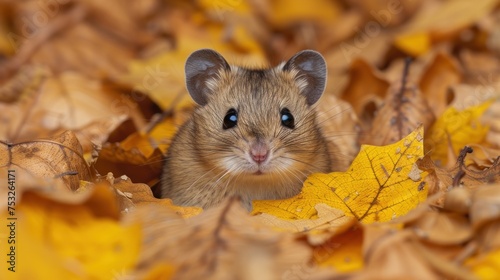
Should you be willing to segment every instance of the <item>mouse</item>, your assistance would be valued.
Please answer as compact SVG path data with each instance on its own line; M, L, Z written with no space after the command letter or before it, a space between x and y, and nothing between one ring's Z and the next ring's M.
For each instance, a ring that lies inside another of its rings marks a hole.
M196 106L191 116L179 129L173 138L167 152L160 181L160 198L171 198L174 204L182 206L196 206L207 209L218 205L228 197L238 196L248 210L252 209L252 200L272 200L289 198L300 193L304 181L310 174L318 172L325 173L335 170L332 152L318 124L316 106L325 89L327 77L326 61L319 52L311 50L300 51L288 60L274 67L259 69L248 68L229 64L222 55L212 49L202 49L191 53L185 64L186 87Z

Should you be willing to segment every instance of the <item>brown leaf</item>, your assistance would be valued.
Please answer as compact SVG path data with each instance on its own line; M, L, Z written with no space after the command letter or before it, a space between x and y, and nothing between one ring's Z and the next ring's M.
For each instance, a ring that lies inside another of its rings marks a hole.
M473 192L472 197L472 201L470 213L470 217L472 224L475 228L479 228L486 223L500 219L500 185L496 184L494 185L487 185L479 187Z
M439 245L458 245L463 243L471 238L473 234L472 228L470 226L468 219L461 214L456 213L434 212L426 212L425 214L415 221L406 225L407 226L412 228L418 236L427 241Z
M395 231L389 227L366 226L364 234L366 236L364 244L365 269L353 279L440 279L445 278L468 279L475 279L467 270L447 261L444 257L436 254L422 245L416 235L411 230L405 230L401 232Z
M310 267L307 263L311 257L310 250L292 235L270 231L261 225L257 225L240 205L232 200L216 208L211 209L198 216L189 219L188 223L178 218L171 212L155 207L139 207L126 218L130 222L138 222L143 224L143 248L138 266L138 276L147 271L153 264L162 263L170 263L180 268L175 275L174 279L246 279L256 279L260 278L275 279L284 275L293 275L293 267Z
M82 155L82 148L74 134L68 131L52 139L30 141L12 144L1 142L0 159L2 159L0 163L0 167L6 169L22 170L36 177L59 179L63 181L65 186L69 189L73 190L77 190L79 186L80 180L90 181L93 177L87 164Z
M426 178L426 180L429 184L429 193L431 194L439 192L445 192L448 188L462 186L473 188L483 184L498 182L500 181L500 157L497 158L489 168L482 170L475 170L465 165L465 159L468 153L472 153L471 147L467 147L462 150L454 167L450 169L441 168L436 166L430 157L426 156L421 160L418 163L419 168L430 173Z
M440 116L452 100L452 98L449 94L449 87L462 81L462 72L455 59L449 55L442 53L438 53L431 64L428 67L421 78L419 85L422 92L426 99L430 101L429 104L435 116Z
M125 176L114 179L113 187L120 191L119 198L123 206L121 210L126 212L130 211L135 207L148 204L155 205L158 207L165 207L174 211L178 214L185 218L197 215L202 212L202 209L198 207L182 207L174 205L171 199L159 199L154 197L150 187L146 184L134 183L128 178ZM127 202L131 201L132 205Z
M100 81L89 79L77 73L67 72L59 76L51 75L42 79L42 83L37 83L35 78L33 87L26 88L23 97L15 103L0 103L0 110L6 113L0 119L0 139L5 139L14 142L25 141L42 137L50 137L69 129L81 136L80 140L86 152L90 152L94 144L102 144L110 132L129 116L139 125L143 123L137 105L131 98L116 91L104 88Z
M471 202L471 190L464 188L453 188L446 194L443 205L443 209L451 212L465 214L469 213Z
M421 93L416 86L411 84L407 85L403 82L394 84L391 86L383 104L378 110L373 122L370 131L364 134L360 141L364 144L369 144L378 146L387 145L398 141L403 138L421 124L426 128L431 126L435 119L426 100L422 97Z
M500 78L499 74L500 68L500 60L497 56L492 53L488 52L482 52L474 51L469 49L465 49L460 52L459 57L460 61L464 68L464 77L468 85L469 84L473 84L482 86L487 87L493 87L498 86L495 82Z
M473 191L471 198L470 214L470 218L472 225L476 232L478 244L478 249L479 253L487 253L500 246L500 200L500 184L494 184L492 185L486 185L479 187Z
M348 84L341 95L341 98L348 102L353 106L354 110L364 123L372 117L366 116L367 106L371 103L377 106L385 96L388 88L389 88L389 83L384 79L380 73L375 70L372 66L363 60L357 58L352 64L350 70L350 80Z

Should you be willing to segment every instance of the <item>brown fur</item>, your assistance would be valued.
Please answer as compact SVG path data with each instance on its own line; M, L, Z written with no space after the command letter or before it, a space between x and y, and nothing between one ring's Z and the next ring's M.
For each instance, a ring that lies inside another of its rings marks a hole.
M229 196L240 196L247 208L251 209L251 200L288 198L299 193L303 182L310 173L331 171L332 163L326 142L317 124L314 107L307 104L306 99L300 92L307 82L299 78L296 71L283 71L281 66L265 70L252 70L231 66L230 71L222 70L218 73L218 79L209 80L206 85L214 94L209 95L207 104L196 108L191 118L182 126L173 140L168 152L161 184L162 197L172 198L175 205L213 207ZM253 175L258 169L257 165L249 156L249 146L258 139L265 142L270 148L271 157L269 163L262 166L263 175ZM223 120L226 113L231 108L238 110L238 125L231 129L223 130ZM285 128L281 123L280 109L287 107L295 118L295 129Z

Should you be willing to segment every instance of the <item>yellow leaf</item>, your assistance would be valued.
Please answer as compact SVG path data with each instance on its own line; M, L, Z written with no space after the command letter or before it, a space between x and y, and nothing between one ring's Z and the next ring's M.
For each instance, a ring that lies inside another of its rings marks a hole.
M15 235L15 252L16 256L15 265L16 272L12 273L3 266L0 272L0 279L112 279L116 275L132 269L137 261L141 242L141 230L139 225L123 226L115 219L97 213L92 209L93 205L82 204L74 205L61 203L39 196L34 193L25 193L22 200L15 208ZM7 221L7 212L0 214L2 220ZM3 226L0 230L1 236L6 236ZM6 248L2 246L2 253ZM29 264L29 270L25 265Z
M417 33L413 34L403 35L396 38L394 42L395 46L401 49L409 54L413 56L417 56L421 55L425 53L430 49L431 45L431 41L429 35L426 33Z
M459 111L453 107L449 107L430 129L425 141L426 145L426 151L430 151L432 160L439 160L443 166L448 162L448 153L450 142L455 156L466 144L477 144L482 142L485 138L488 131L488 127L481 124L479 119L493 102L489 101L482 104L468 108L462 111Z
M358 155L347 172L336 172L328 174L312 174L306 181L300 194L292 198L281 200L253 201L253 214L262 213L268 213L283 219L314 219L318 218L315 204L324 203L334 208L344 211L345 215L354 217L364 223L389 221L396 217L404 215L426 199L428 190L423 180L427 173L420 171L415 162L423 156L423 127L421 126L403 139L396 143L381 147L363 145Z
M346 232L333 238L326 243L319 246L314 249L314 260L321 266L333 267L340 272L350 272L360 270L363 266L364 261L363 260L362 248L363 240L363 232L360 227Z
M493 279L497 278L500 273L500 249L496 249L482 256L469 258L465 263L465 266L469 267L473 272L479 279Z

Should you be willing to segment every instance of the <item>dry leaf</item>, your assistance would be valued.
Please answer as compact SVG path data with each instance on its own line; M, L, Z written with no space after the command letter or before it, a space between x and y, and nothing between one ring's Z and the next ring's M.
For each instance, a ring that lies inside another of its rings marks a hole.
M179 218L172 217L173 213L160 209L149 207L138 207L127 219L133 223L139 222L143 224L144 231L143 248L150 248L141 252L139 267L143 268L138 275L148 270L154 263L169 263L181 268L177 270L174 279L228 279L243 278L254 279L261 278L274 279L283 275L291 275L295 266L308 268L307 262L310 258L311 254L305 245L293 236L288 234L274 232L256 223L240 205L231 199L219 207L205 211L202 215L191 218L188 224Z
M106 135L123 121L125 116L131 117L139 126L143 121L138 116L138 109L131 99L115 91L106 91L98 80L90 80L79 74L66 72L60 76L50 76L45 79L35 88L17 102L11 103L0 103L0 108L5 114L0 119L3 124L0 128L0 138L14 142L25 141L43 137L50 137L63 131L70 129L82 136L81 142L87 152L91 151L93 143L102 144ZM81 131L84 127L89 130Z
M30 141L13 144L2 142L0 144L0 167L4 169L15 170L23 176L32 176L53 179L59 179L63 181L66 188L73 190L78 189L80 180L90 181L93 176L82 154L82 148L75 136L72 132L68 131L52 139Z
M352 64L350 70L350 81L342 93L341 97L352 105L355 111L362 121L367 121L371 120L371 116L365 114L370 114L369 109L367 111L367 106L371 103L377 106L385 96L390 84L371 66L363 60L356 59Z
M440 279L444 278L465 279L473 279L471 273L464 269L448 261L443 257L427 249L410 230L396 231L391 227L378 227L370 225L365 227L364 231L364 235L374 237L370 240L365 239L364 246L364 257L366 266L363 272L352 279Z
M430 109L426 100L424 100L420 92L416 86L397 83L392 86L389 91L381 108L379 108L373 122L371 129L368 133L364 134L360 141L361 143L379 146L389 144L398 141L415 129L419 125L423 125L424 128L429 127L433 123L435 118Z
M198 207L185 207L177 206L173 204L171 199L159 199L154 197L150 187L145 184L135 184L128 178L124 179L120 178L117 178L112 186L121 192L120 199L123 200L131 200L133 207L150 204L155 205L159 207L166 207L170 209L185 218L197 215L202 212L202 209ZM127 212L133 209L127 208L121 210Z
M419 84L421 91L427 100L429 100L429 105L434 113L435 116L441 116L453 98L449 94L449 88L455 84L458 84L462 78L461 70L454 58L449 55L442 53L438 53L432 62L424 72Z
M474 188L479 185L487 183L500 182L499 174L500 176L500 157L486 169L478 171L470 168L466 164L466 155L473 152L470 147L465 147L460 153L456 162L452 168L447 169L436 166L430 157L426 156L417 163L420 169L427 171L429 175L427 176L426 180L429 186L429 193L432 194L439 192L444 192L448 190L448 188L463 186L469 188Z

